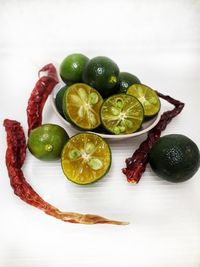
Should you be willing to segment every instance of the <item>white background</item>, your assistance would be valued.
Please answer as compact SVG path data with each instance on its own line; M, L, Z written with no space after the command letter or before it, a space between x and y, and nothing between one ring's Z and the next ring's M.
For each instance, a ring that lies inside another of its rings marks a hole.
M4 161L6 146L5 133L1 125L0 152L1 160L0 196L0 267L71 266L85 266L156 267L200 267L200 186L199 171L190 181L179 184L173 184L163 181L154 175L149 166L139 184L134 186L127 183L125 177L121 172L125 158L129 157L145 136L118 142L110 142L113 154L112 168L106 177L94 185L82 187L73 184L66 180L62 173L59 162L47 163L38 161L28 154L24 167L24 172L29 182L43 198L62 210L99 214L115 219L128 220L131 224L127 226L95 225L91 226L69 224L59 221L24 203L12 193ZM37 71L44 65L52 61L57 67L63 58L72 52L81 52L90 57L101 55L110 57L117 62L121 70L131 72L139 77L141 81L155 89L184 101L186 105L182 113L172 121L163 134L174 133L185 134L200 145L200 132L199 121L200 107L199 103L200 97L200 0L172 0L164 1L148 0L88 1L74 0L41 1L15 0L0 0L0 75L1 79L0 90L0 120L2 124L4 118L17 119L27 131L25 111L29 95L37 79ZM61 123L53 112L48 99L44 112L44 122ZM163 102L163 106L172 107Z

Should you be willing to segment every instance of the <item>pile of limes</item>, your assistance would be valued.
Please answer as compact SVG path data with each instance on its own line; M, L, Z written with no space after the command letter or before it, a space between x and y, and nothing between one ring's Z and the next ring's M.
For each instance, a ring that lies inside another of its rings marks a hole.
M107 57L96 57L90 60L85 56L81 54L72 54L65 58L60 66L60 75L65 84L56 95L55 103L60 114L80 129L93 131L102 125L105 130L113 134L129 134L138 130L141 126L144 119L154 116L160 111L160 101L155 91L147 86L140 83L140 81L135 75L125 72L120 72L116 63ZM42 160L50 160L61 159L61 166L66 177L72 182L83 185L91 183L96 181L103 177L109 170L111 165L111 151L107 142L97 134L85 131L75 135L70 138L64 129L58 125L52 124L45 124L31 131L28 142L28 147L31 153L36 157ZM200 163L200 156L198 147L193 141L186 137L181 135L169 135L160 139L151 150L149 160L152 168L161 178L174 182L184 181L192 177L198 170Z
M90 59L82 54L71 54L64 59L60 66L60 76L66 85L57 93L55 101L56 106L60 114L71 123L80 129L85 130L92 130L97 129L100 125L107 132L114 134L129 134L135 132L140 129L144 119L155 116L160 111L160 102L159 98L153 89L145 85L141 84L140 80L133 74L126 72L120 72L119 68L114 61L107 57L100 56Z
M137 131L140 127L145 117L150 116L154 116L159 110L160 106L160 102L155 92L147 86L141 84L139 79L130 73L120 72L116 63L107 57L96 57L90 60L85 56L81 54L72 54L65 58L60 65L60 75L65 84L59 91L56 96L55 103L60 114L80 129L92 131L102 125L109 132L115 134L128 134ZM52 124L45 124L31 131L28 142L28 147L31 153L40 160L52 160L61 159L61 166L66 177L71 181L78 184L88 184L96 181L103 177L110 169L112 157L110 148L107 142L102 138L94 133L83 132L75 135L70 138L64 129L58 125Z

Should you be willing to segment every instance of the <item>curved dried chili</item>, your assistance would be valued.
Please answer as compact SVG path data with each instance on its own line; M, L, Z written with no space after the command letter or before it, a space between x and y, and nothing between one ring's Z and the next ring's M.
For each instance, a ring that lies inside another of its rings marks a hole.
M24 162L25 157L26 153L26 143L24 131L19 122L12 120L6 119L4 121L4 125L7 135L6 165L8 170L8 174L10 178L10 183L13 189L15 194L27 203L43 211L47 214L57 218L66 222L86 224L110 224L123 225L128 223L124 222L110 220L105 218L97 215L87 214L82 214L70 212L63 212L58 209L42 199L34 190L31 186L26 180L24 176L23 172L21 168Z
M166 127L172 119L178 115L182 110L185 104L181 102L172 98L172 97L156 92L160 98L162 98L175 106L172 110L164 112L156 126L151 130L149 132L146 140L141 143L139 147L133 154L131 157L126 159L126 168L123 168L122 171L126 176L129 183L138 183L143 173L145 172L146 166L149 160L149 153L154 144L157 142L160 137L161 133Z
M21 168L24 162L26 154L26 143L24 131L19 122L12 120L4 119L4 124L7 134L7 142L6 161L6 165L8 170L8 174L10 178L10 183L13 189L15 194L19 197L25 202L44 211L47 214L57 218L66 222L88 224L110 224L123 225L127 224L126 222L114 221L97 215L89 214L82 214L71 212L63 212L58 209L42 199L34 190L31 186L26 180L24 176L23 172ZM39 76L41 71L46 71L47 75L39 79L34 88L29 99L28 104L27 110L28 126L28 134L33 129L41 125L42 121L42 114L43 108L48 96L58 81L58 79L55 67L51 64L48 64L39 71Z
M38 72L40 78L41 71L42 72L46 72L46 75L41 77L37 82L34 88L28 101L27 111L28 127L28 134L30 134L30 131L35 128L41 125L42 121L42 113L44 105L48 96L52 91L55 86L58 82L58 78L57 74L56 69L53 64L47 64Z

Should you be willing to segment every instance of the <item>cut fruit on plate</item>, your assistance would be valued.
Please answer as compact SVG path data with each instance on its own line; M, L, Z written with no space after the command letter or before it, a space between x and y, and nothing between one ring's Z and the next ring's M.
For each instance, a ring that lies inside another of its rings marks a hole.
M102 105L100 114L102 123L105 128L107 131L117 135L122 134L129 134L135 132L141 127L144 117L144 113L142 105L137 98L127 94L116 94L106 99Z
M98 180L104 176L109 170L111 163L111 151L106 141L99 136L95 134L91 133L81 133L75 135L69 139L63 149L61 157L61 162L63 171L66 177L71 181L77 184L83 185L92 183Z
M161 106L159 98L155 91L149 87L145 85L141 84L134 84L130 86L127 91L127 94L131 95L135 97L142 103L144 110L144 116L147 117L151 117L156 115L159 111Z
M161 115L161 111L159 111L159 113L155 116L151 117L147 120L144 120L139 130L133 133L129 134L121 134L117 135L109 133L106 130L106 133L104 128L103 131L101 125L93 130L97 134L102 137L108 139L115 141L118 141L123 139L132 138L146 133L150 130L157 124L159 120ZM61 82L55 86L51 95L51 103L53 110L62 123L66 126L69 131L72 131L72 134L82 132L85 130L82 130L76 126L66 118L63 117L59 112L56 106L55 102L56 96L59 90L64 86L64 82Z
M64 96L63 101L63 112L66 118L68 119L75 125L79 128L85 130L91 130L96 128L101 124L99 112L103 100L101 96L98 91L91 87L85 84L81 83L77 83L72 85L67 89L67 90Z

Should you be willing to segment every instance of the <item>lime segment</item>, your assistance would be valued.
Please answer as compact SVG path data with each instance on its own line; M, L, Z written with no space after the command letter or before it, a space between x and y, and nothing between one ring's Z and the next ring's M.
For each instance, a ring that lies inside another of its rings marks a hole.
M66 118L71 120L71 122L77 126L79 128L86 130L91 130L96 128L101 124L99 112L100 114L100 108L103 101L102 97L101 96L98 91L97 91L93 88L85 84L81 83L77 83L70 86L66 92L64 96L63 105L63 111Z
M134 132L138 130L143 122L144 114L143 108L141 104L138 99L130 95L126 94L116 94L106 99L102 105L100 114L102 123L105 128L110 132L114 134L129 134Z
M127 94L129 94L136 97L142 104L144 109L144 116L146 117L150 117L155 115L159 112L161 104L158 96L154 90L147 86L142 84L134 84L130 86L127 91Z
M92 183L103 177L108 171L110 167L111 163L111 152L109 147L106 141L99 136L95 134L91 133L82 133L72 136L68 141L64 147L62 152L61 161L63 171L66 177L71 181L75 183L83 185Z

